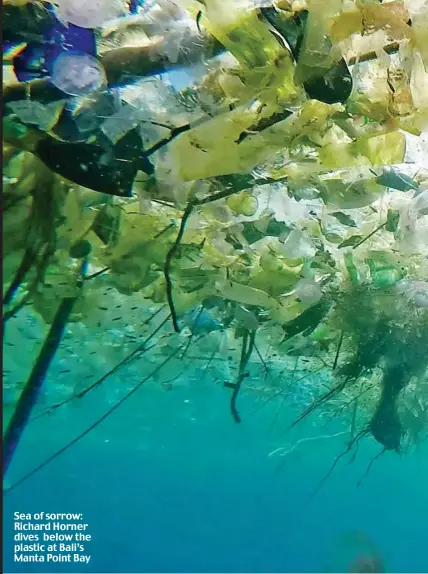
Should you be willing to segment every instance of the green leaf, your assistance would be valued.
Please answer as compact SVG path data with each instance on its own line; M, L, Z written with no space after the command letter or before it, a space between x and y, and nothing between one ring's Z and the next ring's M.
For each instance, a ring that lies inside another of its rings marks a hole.
M340 211L330 214L334 217L342 224L349 227L357 227L357 226L354 220L348 215Z
M350 247L354 247L364 238L360 235L354 235L343 241L338 247L339 248Z
M396 231L398 226L400 215L398 211L389 209L388 211L386 224L385 227L387 231L392 232L392 233Z

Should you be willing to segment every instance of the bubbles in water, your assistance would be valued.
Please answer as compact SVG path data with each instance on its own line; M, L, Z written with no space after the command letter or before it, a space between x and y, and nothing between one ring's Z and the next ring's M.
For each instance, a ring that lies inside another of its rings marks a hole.
M115 18L121 15L124 11L124 2L120 0L56 0L56 15L58 19L65 23L70 23L85 28L96 28L102 26L107 20Z
M99 61L95 58L87 54L72 52L68 52L60 55L56 60L53 66L51 80L54 85L65 93L75 96L82 96L103 88L107 85L106 75L104 69Z

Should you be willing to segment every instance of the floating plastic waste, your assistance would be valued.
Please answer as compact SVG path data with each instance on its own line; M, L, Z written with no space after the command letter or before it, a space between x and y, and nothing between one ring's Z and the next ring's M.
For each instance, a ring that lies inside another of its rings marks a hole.
M223 329L223 325L212 316L209 311L208 311L202 307L199 307L184 315L183 319L183 323L190 329L193 334L198 335L204 334Z
M107 85L106 75L103 66L95 57L81 53L67 52L59 55L54 64L52 70L51 80L54 85L65 93L74 96L83 96L102 89Z
M264 398L277 396L300 410L290 428L311 415L310 428L321 427L332 415L349 435L345 452L352 461L360 440L371 434L383 450L403 453L428 434L428 423L421 417L418 428L402 415L404 398L421 412L428 408L428 133L427 10L424 1L390 2L315 0L306 2L207 0L203 2L139 2L58 0L50 10L44 3L22 2L4 5L4 53L3 194L4 323L7 331L28 315L37 316L49 333L64 299L77 297L63 325L72 358L80 357L62 377L62 394L56 385L46 385L51 406L82 399L113 373L119 373L120 389L113 380L102 420L129 398L146 380L165 391L184 378L221 383L226 408L236 424L246 417L240 393L252 392L264 407ZM26 425L32 401L19 406L9 438ZM90 268L76 296L77 257L88 255ZM35 367L29 360L24 378L11 363L9 381L24 381ZM43 376L63 363L56 353L43 363ZM92 384L96 360L106 369Z
M296 285L295 289L296 295L301 301L312 304L317 303L321 299L322 295L322 291L318 284L314 281L310 279L301 279Z
M84 28L96 28L102 26L108 20L117 17L124 12L125 4L122 0L90 0L89 2L85 0L55 0L54 4L56 7L55 13L58 18L65 23L69 23Z
M398 282L396 286L398 292L404 295L418 307L424 308L428 308L428 282L422 281L415 281L404 279Z

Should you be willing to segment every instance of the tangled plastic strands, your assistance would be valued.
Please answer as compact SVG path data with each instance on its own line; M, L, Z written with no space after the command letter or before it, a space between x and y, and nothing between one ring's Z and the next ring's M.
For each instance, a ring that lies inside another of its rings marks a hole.
M275 426L285 402L288 397L288 393L284 393L284 395L277 409L270 426L270 431L272 431ZM296 358L294 367L292 373L291 380L288 386L289 387L290 387L294 384L295 384L296 373L298 365L299 357L297 356Z
M151 333L142 343L121 361L106 373L104 375L82 391L78 392L58 403L52 405L32 419L33 421L50 414L55 410L65 405L74 400L83 398L87 393L100 386L106 379L115 374L123 367L129 364L133 360L140 358L142 354L147 352L156 346L156 345L146 348L147 343L160 331L170 318L169 314ZM151 322L164 308L164 306L162 306L143 323L143 326Z
M342 392L350 381L356 382L362 374L362 370L363 368L359 361L360 357L357 356L354 360L354 362L347 365L354 365L355 361L359 369L357 373L350 372L344 377L342 381L335 386L326 393L314 401L302 414L298 416L288 428L287 430L290 430L313 412L321 407L325 403ZM382 342L372 349L372 355L376 357L376 353L382 348ZM367 345L372 341L369 341L365 343Z
M270 370L265 360L262 356L256 344L254 344L254 348L259 358L262 365L263 369L265 373L263 382L265 382L268 377L271 378L271 375Z
M369 430L365 428L358 433L348 445L346 449L336 457L333 463L328 471L318 484L317 486L307 499L306 503L309 504L318 493L325 482L329 479L331 475L342 458L346 456L359 441L365 436L369 434Z
M289 393L289 384L285 389L283 388L273 394L264 401L251 413L253 415L260 411L263 408L273 400L284 393L288 396L287 390ZM315 374L323 369L323 365L315 370L308 373L293 382L296 384L306 379L312 375Z
M345 388L347 384L351 377L347 377L342 381L327 392L317 399L295 419L291 425L287 429L288 432L290 430L317 409L321 407L324 403L328 401L333 397L341 392Z
M354 397L345 402L345 403L333 411L333 413L327 418L326 425L332 420L336 418L341 415L344 410L352 405L368 392L376 387L376 384L371 384L365 388L360 390L360 392ZM352 429L352 424L351 427Z
M383 448L379 453L372 458L368 465L365 473L359 480L357 484L357 488L361 485L363 481L367 478L373 465L375 461L379 459L387 450L386 448Z
M67 297L62 300L56 312L55 316L40 352L18 401L5 433L4 438L3 461L3 476L5 475L18 445L23 432L30 418L32 410L35 406L48 370L61 341L67 323L83 285L83 277L87 268L87 260L83 259L76 283L78 291L74 297Z
M326 440L335 438L342 435L346 434L346 431L341 431L331 435L320 435L313 437L309 437L303 438L299 440L290 448L286 450L282 446L269 453L268 457L274 456L275 454L280 453L278 456L285 457L289 455L297 449L301 444L321 440ZM286 462L285 460L280 461L275 469L275 473L278 473Z
M28 472L5 490L5 495L26 481L68 450L86 436L103 422L130 398L151 378L155 375L170 361L177 355L181 347L177 347L168 357L149 374L145 377L91 425L60 449L50 456L37 466Z

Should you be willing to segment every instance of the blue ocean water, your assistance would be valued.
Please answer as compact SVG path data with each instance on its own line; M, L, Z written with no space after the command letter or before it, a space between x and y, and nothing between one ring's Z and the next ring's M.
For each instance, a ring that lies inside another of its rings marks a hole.
M346 447L347 435L303 442L284 458L268 454L280 445L291 448L299 438L324 434L330 435L344 430L333 423L315 433L308 422L289 435L283 431L293 415L285 406L276 419L279 402L272 401L253 415L260 402L255 396L243 393L239 402L243 423L235 424L229 412L230 390L208 382L179 386L168 392L153 386L142 387L134 397L85 438L30 479L6 495L4 501L4 572L307 572L346 571L352 559L341 537L348 532L362 532L376 547L388 572L428 572L426 537L428 506L428 448L424 443L413 453L402 457L387 453L375 462L370 473L360 486L356 486L379 447L374 441L362 441L354 464L340 464L309 505L306 501L337 455ZM88 546L91 559L89 565L31 563L19 564L13 562L13 516L13 512L82 512L93 540ZM25 433L7 477L10 484L77 434L105 410L106 405L98 392L33 423ZM118 376L111 384L121 385Z

